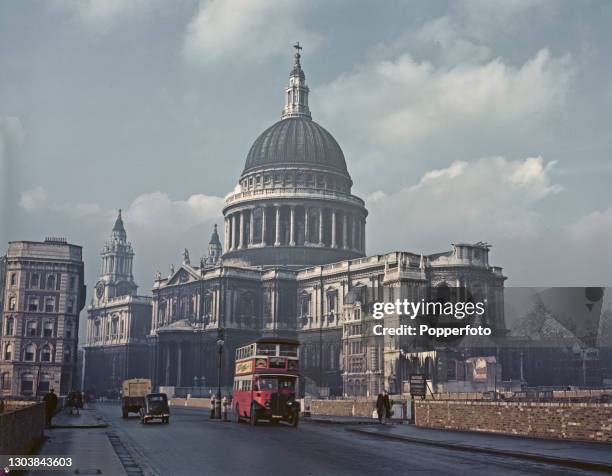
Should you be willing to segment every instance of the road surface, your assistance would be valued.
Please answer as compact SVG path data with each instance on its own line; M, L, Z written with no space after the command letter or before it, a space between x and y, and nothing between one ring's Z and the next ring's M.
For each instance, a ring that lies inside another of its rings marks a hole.
M391 441L346 432L343 425L314 423L302 421L298 430L284 425L273 426L263 423L256 427L241 423L210 421L206 410L173 407L170 424L166 425L154 423L142 425L136 415L126 420L121 419L120 406L113 404L99 404L96 408L110 426L106 429L98 430L110 433L114 446L126 449L144 474L177 475L292 475L390 475L394 474L453 475L461 474L480 475L512 475L595 474L563 467L477 453L464 452L429 446Z

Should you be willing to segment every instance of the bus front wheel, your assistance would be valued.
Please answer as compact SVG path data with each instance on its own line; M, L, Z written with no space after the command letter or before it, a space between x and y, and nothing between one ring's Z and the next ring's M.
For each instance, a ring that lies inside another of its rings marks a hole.
M254 403L251 405L250 414L250 422L251 426L253 426L257 425L257 419L258 421L257 415L257 411Z

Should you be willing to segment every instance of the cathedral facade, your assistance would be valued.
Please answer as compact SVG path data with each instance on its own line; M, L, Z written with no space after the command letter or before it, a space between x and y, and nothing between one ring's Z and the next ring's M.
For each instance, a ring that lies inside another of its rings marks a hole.
M373 395L384 387L397 392L409 372L434 371L406 357L427 345L406 338L373 335L372 307L374 302L430 298L431 290L440 286L461 289L489 302L483 320L504 335L503 287L505 278L501 268L489 265L489 245L482 243L455 243L449 251L427 256L403 251L366 257L366 221L368 213L363 200L351 193L352 182L341 147L327 130L312 120L308 99L309 95L298 46L285 95L285 104L280 120L264 131L251 146L237 189L225 198L223 246L215 226L206 257L193 264L186 249L181 264L164 276L158 272L154 283L150 327L147 338L151 354L147 371L157 386L194 387L216 386L218 376L218 348L216 342L218 330L224 328L225 342L221 366L222 386L232 386L234 349L259 336L286 336L301 340L301 369L306 392L321 395ZM387 316L389 324L402 324L402 317Z

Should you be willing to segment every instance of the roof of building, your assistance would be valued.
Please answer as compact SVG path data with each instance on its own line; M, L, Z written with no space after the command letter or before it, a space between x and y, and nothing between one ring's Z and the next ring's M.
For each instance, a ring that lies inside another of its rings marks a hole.
M306 117L289 117L279 121L264 131L256 140L248 153L243 174L251 171L269 166L313 166L342 173L349 176L343 152L334 137L325 129L317 123Z

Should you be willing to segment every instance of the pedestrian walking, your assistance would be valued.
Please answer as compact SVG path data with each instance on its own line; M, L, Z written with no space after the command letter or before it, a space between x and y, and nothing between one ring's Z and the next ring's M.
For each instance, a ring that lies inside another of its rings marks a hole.
M51 388L49 393L44 396L43 400L45 404L45 410L46 424L47 428L50 428L52 424L52 420L55 410L57 406L58 400L53 388Z
M386 419L390 418L391 414L391 407L389 397L387 392L388 391L384 390L378 394L376 404L376 408L379 421L383 425L386 421Z

